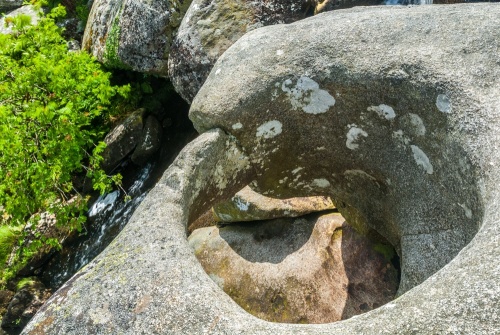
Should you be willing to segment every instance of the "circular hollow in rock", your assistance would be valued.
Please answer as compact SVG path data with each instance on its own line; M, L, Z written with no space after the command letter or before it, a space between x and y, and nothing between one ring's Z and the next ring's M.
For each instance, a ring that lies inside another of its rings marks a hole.
M271 220L229 224L219 227L212 226L195 230L188 239L205 271L217 283L219 287L244 309L253 315L272 322L300 323L328 323L350 318L378 307L392 300L398 288L398 271L391 263L391 246L373 242L355 232L339 213L308 214L298 218L284 218Z

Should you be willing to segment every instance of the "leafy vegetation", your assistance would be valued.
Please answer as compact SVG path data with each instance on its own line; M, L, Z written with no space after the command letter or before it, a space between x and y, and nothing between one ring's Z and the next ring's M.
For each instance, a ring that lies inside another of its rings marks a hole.
M98 166L103 159L100 155L105 146L101 141L109 127L109 119L123 111L123 106L130 93L130 85L115 86L110 83L110 75L88 54L81 52L68 52L66 43L55 21L65 15L65 7L57 6L33 27L28 17L22 15L7 21L13 26L13 35L0 35L0 237L0 260L4 265L14 236L21 234L20 226L31 225L31 231L36 231L36 226L40 221L40 213L47 212L55 215L58 224L63 224L73 229L79 229L85 220L86 199L74 186L74 175L81 174L92 180L94 189L104 192L114 183L120 183L120 176L109 176ZM41 243L30 243L28 247L19 250L17 262L23 262ZM5 271L2 276L4 280L13 275L11 271ZM57 243L49 239L41 242L51 244Z

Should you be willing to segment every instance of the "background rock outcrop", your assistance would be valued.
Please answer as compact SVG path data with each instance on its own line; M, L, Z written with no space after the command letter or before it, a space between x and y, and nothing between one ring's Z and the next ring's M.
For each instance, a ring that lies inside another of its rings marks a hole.
M175 32L180 23L183 16L189 5L190 0L160 0L156 1L134 0L95 0L90 13L82 44L82 48L92 54L100 61L111 67L124 68L136 71L155 74L162 76L167 76L167 61L170 45Z

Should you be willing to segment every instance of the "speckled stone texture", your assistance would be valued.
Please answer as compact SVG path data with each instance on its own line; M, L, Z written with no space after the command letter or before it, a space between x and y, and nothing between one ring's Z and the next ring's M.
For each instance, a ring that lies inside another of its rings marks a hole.
M190 0L94 0L88 20L82 43L82 48L90 53L100 61L111 67L128 69L140 72L150 73L162 76L167 76L167 60L173 37L190 3Z
M406 7L373 7L329 12L294 24L265 27L245 35L220 58L192 105L191 118L203 134L187 146L137 210L126 228L102 254L77 274L53 296L26 328L23 334L195 334L310 335L343 334L495 334L500 328L500 239L500 35L500 4L464 4L458 5ZM378 231L396 248L402 260L401 296L378 309L344 321L320 325L299 325L265 322L246 313L206 275L187 242L185 225L218 201L228 198L254 179L254 187L275 196L331 195L345 218L362 232ZM303 166L299 178L292 172Z
M296 21L305 17L306 1L302 0L285 1L279 0L254 1L246 0L194 0L185 15L173 44L169 60L169 75L176 90L186 101L191 102L202 85L219 56L248 31L266 25Z

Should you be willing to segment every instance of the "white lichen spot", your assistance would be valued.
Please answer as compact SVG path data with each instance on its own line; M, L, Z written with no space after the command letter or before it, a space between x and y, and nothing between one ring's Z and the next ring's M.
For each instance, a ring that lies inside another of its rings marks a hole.
M359 148L359 144L354 142L358 141L358 140L360 136L364 137L368 137L368 135L363 129L356 127L353 125L348 132L346 136L347 136L346 145L350 150L354 150Z
M449 98L449 97L444 94L439 94L437 97L436 101L436 105L439 111L443 112L444 113L450 113L452 108L450 99Z
M262 137L267 139L272 138L282 133L282 123L276 120L266 122L259 127L257 129L256 136L258 137Z
M411 145L411 147L413 154L415 160L417 164L423 167L425 171L429 174L433 174L433 167L429 159L425 153L417 146L413 145Z
M303 167L298 167L290 172L292 172L292 174L297 174L301 169L302 171Z
M396 116L394 109L390 106L383 104L378 105L380 106L372 106L367 108L368 111L372 111L377 113L380 117L390 120L394 119Z
M277 50L276 53L277 56L280 56L284 54L284 51L280 49L281 50Z
M282 91L286 93L289 99L291 104L294 109L301 109L305 112L311 114L319 114L327 112L329 108L335 104L335 99L325 90L319 89L319 84L310 78L303 76L298 79L298 80L295 86L292 85L292 81L289 79L285 80L281 85Z
M218 75L221 71L221 69L217 69L215 73L215 75Z
M232 128L234 130L238 130L243 128L243 125L239 122L234 124L233 123Z
M418 136L424 136L426 132L426 128L424 124L422 119L417 114L409 113L409 120L411 125L413 129L414 134Z
M327 180L323 178L319 178L321 179L315 179L313 180L311 185L314 187L319 188L326 188L330 186L330 182Z
M327 149L323 146L322 147L318 147L314 150L319 151L323 151Z
M471 219L472 217L472 212L470 208L469 208L464 204L459 204L459 206L463 208L464 211L467 218Z
M248 211L249 207L249 203L244 201L238 197L234 197L233 200L235 204L240 211Z

